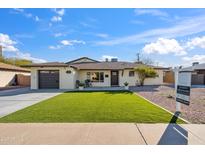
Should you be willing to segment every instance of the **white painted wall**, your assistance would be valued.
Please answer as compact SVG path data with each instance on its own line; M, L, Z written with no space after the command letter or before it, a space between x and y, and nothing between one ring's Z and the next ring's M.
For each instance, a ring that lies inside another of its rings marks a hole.
M0 87L10 86L8 85L14 81L15 74L16 75L17 74L30 75L30 73L23 72L11 71L7 70L9 71L4 70L0 70Z
M77 77L77 73L73 68L65 67L42 67L44 68L38 67L32 67L31 70L31 89L38 89L38 71L41 70L59 70L59 88L62 89L74 89L75 87L75 82ZM70 70L71 72L71 74L66 73L66 71L67 71Z
M133 77L130 77L129 75L129 71L134 71L131 69L125 69L123 75L122 74L123 71L119 71L119 84L120 86L124 86L124 83L127 82L129 83L129 86L135 86L136 84L137 79L138 81L138 77L136 71Z
M111 84L110 75L110 71L102 70L92 71L88 71L90 70L86 71L82 70L83 71L79 71L78 74L78 79L79 81L84 82L87 78L87 72L104 72L104 82L92 82L92 86L97 87L107 87L111 85L110 82ZM107 73L108 77L106 78L105 76Z
M78 71L72 68L66 67L42 67L44 68L38 67L35 67L31 68L31 89L38 89L38 70L59 70L60 75L60 79L59 83L60 89L74 89L75 87L76 80L81 80L79 81L84 82L87 78L87 72L95 72L97 71L89 71L84 70ZM129 83L129 86L135 86L138 79L138 76L136 72L135 71L135 75L133 77L129 77L129 71L132 71L132 69L125 69L122 77L122 71L119 71L119 86L124 86L124 83L127 82ZM111 86L111 74L109 70L98 70L97 72L104 72L104 82L92 82L92 85L95 87L107 87ZM156 70L159 76L160 77L153 78L149 78L145 79L145 85L158 85L163 84L163 70ZM66 72L67 70L71 70L72 73L71 74L67 74ZM108 74L108 76L106 79L105 75Z
M159 85L163 84L163 70L155 70L157 73L159 77L153 78L146 78L144 82L144 85Z
M124 83L127 82L129 83L129 86L135 86L138 81L139 84L139 80L137 72L136 71L134 77L129 77L129 71L132 71L132 69L127 69L123 71L125 72L124 73L122 77L122 71L119 71L119 82L120 80L119 84L120 86L124 86ZM144 85L159 85L163 84L163 70L156 70L156 71L159 76L160 77L152 78L146 78L144 82Z

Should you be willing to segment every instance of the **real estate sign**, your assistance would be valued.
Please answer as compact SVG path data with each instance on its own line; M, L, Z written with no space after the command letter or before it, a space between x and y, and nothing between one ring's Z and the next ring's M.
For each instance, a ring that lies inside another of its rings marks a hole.
M176 101L182 103L186 105L189 105L190 103L190 96L191 80L191 72L179 72L178 77L177 87L176 96Z

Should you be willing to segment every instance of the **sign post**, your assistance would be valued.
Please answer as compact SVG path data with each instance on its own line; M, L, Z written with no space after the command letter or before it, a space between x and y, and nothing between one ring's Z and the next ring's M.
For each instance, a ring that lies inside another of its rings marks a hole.
M180 112L181 108L180 110L181 106L180 108L180 103L187 105L191 104L190 103L190 97L191 81L191 72L189 71L180 71L179 69L175 69L175 83L176 99L176 112Z
M179 69L177 68L175 68L174 72L175 70L175 100L176 100L177 92L178 79ZM181 112L181 104L180 103L176 101L176 107L176 112Z

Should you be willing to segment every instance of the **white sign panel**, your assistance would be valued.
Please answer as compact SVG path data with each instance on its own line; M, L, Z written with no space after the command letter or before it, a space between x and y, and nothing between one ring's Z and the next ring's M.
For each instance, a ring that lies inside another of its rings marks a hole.
M176 100L178 102L188 105L190 104L190 95L191 79L191 72L179 72L178 77L177 87Z

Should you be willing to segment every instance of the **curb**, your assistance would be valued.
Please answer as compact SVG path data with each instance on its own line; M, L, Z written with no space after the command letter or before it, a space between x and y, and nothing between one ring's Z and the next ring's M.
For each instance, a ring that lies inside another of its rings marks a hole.
M134 94L144 99L150 103L158 107L171 114L174 116L175 114L172 112L157 104L153 102L142 96L135 92L133 92ZM188 124L191 124L191 122L188 122L190 121L183 119L185 118L179 117L178 118L182 120Z

